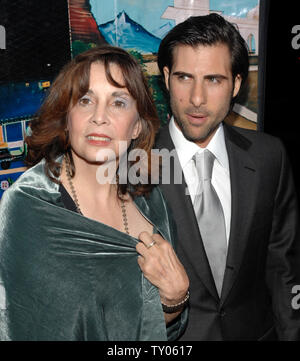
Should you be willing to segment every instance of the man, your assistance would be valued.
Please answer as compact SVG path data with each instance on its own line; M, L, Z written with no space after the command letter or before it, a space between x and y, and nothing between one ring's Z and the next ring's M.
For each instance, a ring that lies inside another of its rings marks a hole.
M176 174L176 164L183 168L183 181L180 185L174 177L169 184L160 184L163 192L172 210L178 229L178 254L190 278L190 311L188 327L180 340L300 340L300 312L293 301L297 287L300 283L300 251L299 218L293 181L289 164L284 148L279 140L268 135L245 129L230 127L223 122L248 75L248 51L244 41L235 27L216 13L205 16L191 17L173 28L161 42L158 57L158 64L170 96L170 103L173 115L169 125L160 131L156 145L160 149L176 150L175 163L172 170Z

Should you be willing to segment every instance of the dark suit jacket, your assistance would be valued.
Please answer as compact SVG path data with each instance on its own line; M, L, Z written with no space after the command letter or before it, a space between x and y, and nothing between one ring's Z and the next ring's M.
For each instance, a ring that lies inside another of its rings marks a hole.
M292 298L296 295L292 293L293 286L300 285L300 249L299 214L291 170L284 148L278 139L262 133L228 126L224 123L225 139L229 159L232 199L231 227L226 268L221 298L217 294L190 198L185 192L186 186L184 178L182 184L175 184L172 178L170 184L162 184L161 188L176 220L178 233L178 255L188 274L190 281L190 312L188 326L180 340L270 340L278 338L286 340L300 340L300 311L292 308ZM155 148L175 149L169 133L168 126L159 132Z

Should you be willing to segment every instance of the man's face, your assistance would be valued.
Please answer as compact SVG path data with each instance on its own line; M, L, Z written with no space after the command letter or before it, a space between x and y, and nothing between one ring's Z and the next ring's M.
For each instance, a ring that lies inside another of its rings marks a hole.
M237 75L233 84L231 68L231 59L229 50L227 46L223 44L218 44L211 46L199 46L194 48L190 46L180 45L173 50L173 66L170 73L168 67L164 67L165 82L170 94L170 103L172 111L176 124L180 129L188 140L193 141L201 147L206 147L216 130L219 124L226 116L229 110L232 97L236 96L240 88L241 82L241 76Z

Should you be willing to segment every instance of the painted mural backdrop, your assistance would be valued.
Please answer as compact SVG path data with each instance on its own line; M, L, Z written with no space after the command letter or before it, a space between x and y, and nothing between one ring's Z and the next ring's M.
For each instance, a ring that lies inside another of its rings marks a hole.
M57 70L69 55L69 45L57 46L58 35L54 34L68 12L70 19L72 56L97 45L104 43L120 46L132 53L139 61L151 86L162 125L166 123L170 115L167 96L164 92L156 63L156 56L161 39L178 23L193 15L203 15L215 12L222 14L230 21L237 24L242 35L248 43L250 60L250 79L248 93L242 95L227 120L230 124L256 129L257 107L257 75L259 0L108 0L52 0L49 4L51 12L57 14L55 26L44 27L50 22L50 10L40 11L39 0L31 2L36 9L34 15L29 7L26 12L26 2L21 5L25 8L21 11L17 0L1 0L2 6L6 4L7 10L7 24L15 24L14 32L20 34L20 39L10 39L11 31L7 31L7 37L1 43L0 53L6 45L9 51L9 44L13 44L20 54L8 60L8 64L20 60L20 66L16 66L13 74L9 74L2 65L0 71L0 196L25 170L24 158L26 151L24 137L30 121L39 108L52 81L52 77L49 72L56 63ZM22 35L19 26L25 19L31 24L44 24L35 34L37 45L31 49L26 48L28 37L26 32L29 27L25 27ZM55 40L51 45L53 49L43 45L45 41L40 40L41 29L49 32L49 36ZM29 77L22 77L21 81L11 80L17 73L32 70ZM43 71L34 65L34 61L44 53ZM5 36L6 24L2 23L3 11L0 13L1 36ZM63 7L64 2L70 7L57 12L58 6ZM21 66L24 56L28 58L27 66ZM53 54L58 55L53 60L46 61ZM21 43L17 46L16 40ZM66 28L65 33L69 36Z
M101 43L107 43L125 48L138 58L145 72L152 90L162 124L167 121L170 113L167 103L167 96L164 92L156 63L156 56L161 39L177 24L183 21L190 16L204 15L214 12L221 14L230 21L237 25L249 48L250 65L249 85L246 93L242 94L227 120L230 124L256 129L257 113L257 84L259 4L259 0L114 0L110 1L102 0L69 0L72 40L72 51L73 55Z

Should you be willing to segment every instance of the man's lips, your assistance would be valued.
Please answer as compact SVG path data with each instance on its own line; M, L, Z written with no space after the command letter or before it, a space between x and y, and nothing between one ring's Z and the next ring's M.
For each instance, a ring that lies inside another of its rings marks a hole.
M201 124L205 122L207 120L208 116L208 114L206 113L186 113L186 115L188 119L191 123L197 124Z

